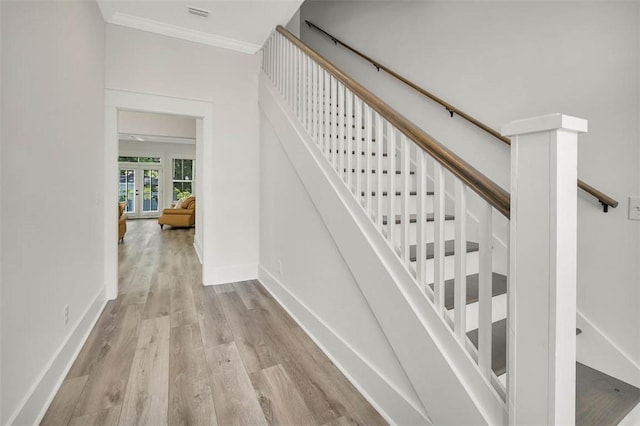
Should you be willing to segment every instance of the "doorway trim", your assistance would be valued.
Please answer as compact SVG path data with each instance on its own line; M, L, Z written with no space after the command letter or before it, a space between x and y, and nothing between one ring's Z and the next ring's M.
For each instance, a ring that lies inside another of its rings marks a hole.
M196 175L196 196L199 201L196 205L196 214L198 225L194 239L194 246L202 265L203 282L207 283L209 267L212 263L209 257L212 250L208 250L207 241L212 241L213 226L209 222L212 217L213 204L212 195L204 190L203 182L212 182L213 172L213 104L208 102L143 93L105 89L104 181L104 277L107 299L112 300L118 296L118 254L116 204L118 197L118 111L132 111L179 115L196 118L197 133L196 138L196 161L199 171Z

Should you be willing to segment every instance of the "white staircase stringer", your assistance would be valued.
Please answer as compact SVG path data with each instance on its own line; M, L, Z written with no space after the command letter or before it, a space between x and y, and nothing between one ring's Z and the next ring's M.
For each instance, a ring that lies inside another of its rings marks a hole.
M434 424L498 425L507 423L506 406L494 389L481 375L478 368L466 350L459 344L449 327L417 286L412 276L404 267L391 248L318 148L269 80L261 73L259 103L276 132L285 150L351 271L423 405Z

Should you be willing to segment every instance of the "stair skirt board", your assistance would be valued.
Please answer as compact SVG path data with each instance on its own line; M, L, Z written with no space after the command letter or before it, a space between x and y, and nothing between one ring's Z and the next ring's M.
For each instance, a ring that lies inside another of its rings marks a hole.
M362 356L340 337L338 333L329 326L292 293L288 290L286 285L281 282L265 268L260 265L258 273L258 279L269 292L305 332L359 391L390 424L431 424L422 406L418 407L399 391Z

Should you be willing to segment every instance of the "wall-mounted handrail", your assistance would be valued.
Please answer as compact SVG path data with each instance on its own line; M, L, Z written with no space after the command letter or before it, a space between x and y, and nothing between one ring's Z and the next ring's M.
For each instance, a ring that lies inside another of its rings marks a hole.
M413 89L437 103L443 106L452 117L456 114L471 123L498 139L504 143L510 145L511 143L510 139L502 135L497 131L435 95L382 64L366 55L332 35L316 25L305 19L306 24L327 36L337 45L338 44L370 63L379 71L381 70L395 78ZM618 201L591 186L578 178L577 184L579 188L596 198L603 207L604 212L607 212L609 207L614 208L618 206Z
M470 187L480 196L506 217L510 218L510 194L457 155L436 141L416 125L392 108L379 98L296 37L279 24L276 30L307 55L315 61L359 97L417 145L429 154L463 182Z

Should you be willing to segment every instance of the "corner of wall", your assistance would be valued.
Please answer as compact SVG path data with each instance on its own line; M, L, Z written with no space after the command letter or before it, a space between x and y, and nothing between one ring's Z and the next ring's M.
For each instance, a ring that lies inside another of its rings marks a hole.
M577 337L576 346L576 355L577 361L637 387L640 387L640 366L601 330L589 319L582 312L578 311L577 316L577 327L583 332Z

